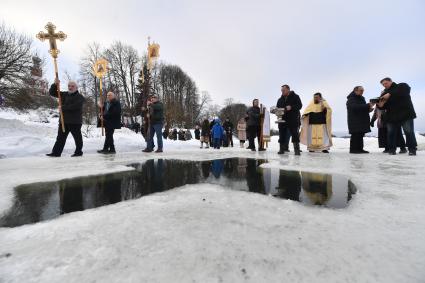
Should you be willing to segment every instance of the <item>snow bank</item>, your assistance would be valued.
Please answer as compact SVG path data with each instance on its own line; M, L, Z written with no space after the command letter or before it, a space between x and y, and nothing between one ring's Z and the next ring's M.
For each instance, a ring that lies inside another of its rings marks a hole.
M43 156L51 151L56 138L58 127L58 120L56 111L43 109L37 110L30 110L26 112L18 112L8 109L0 109L0 153L4 157ZM116 148L118 152L130 152L142 150L146 145L142 135L125 128L116 131L114 136L116 143ZM101 136L101 130L97 128L93 128L90 132L89 137L84 137L84 145L83 149L84 153L94 153L103 147L104 137ZM189 141L172 141L167 139L163 141L165 150L196 150L199 146L199 141L193 139ZM334 138L334 147L330 150L338 152L348 152L349 148L349 139L343 138ZM383 151L377 148L377 139L373 137L365 137L365 148L371 151L376 152ZM63 155L70 155L74 152L75 146L70 135L64 149ZM419 150L425 150L425 137L418 134L417 137ZM278 150L277 136L274 136L270 145L270 150ZM238 142L235 137L235 151L238 146ZM306 150L306 148L302 146L302 149Z
M8 209L12 203L13 189L18 184L64 179L78 176L128 170L127 164L153 158L172 158L198 160L233 157L247 157L267 159L265 167L344 174L351 178L359 190L347 209L327 209L319 207L310 207L294 202L252 193L234 191L213 185L194 185L144 197L139 199L69 214L46 222L13 228L0 228L0 281L13 282L236 282L424 282L425 274L425 192L423 185L425 154L420 151L415 158L404 155L390 156L380 153L375 138L365 139L366 147L373 152L368 155L347 155L349 139L336 139L330 155L304 152L300 157L276 154L277 144L274 136L268 152L254 152L236 147L218 150L200 149L197 141L180 142L166 141L164 154L144 154L139 151L145 145L140 135L122 132L117 135L118 154L112 157L93 153L104 141L99 137L85 139L85 157L71 159L68 155L74 148L70 141L63 158L53 159L37 156L45 153L41 144L47 143L46 148L51 148L54 140L57 123L39 123L20 118L5 118L2 113L0 117L9 132L8 136L0 134L0 153L7 152L9 158L0 160L0 214ZM27 136L41 139L30 142L24 142ZM15 134L6 148L3 141ZM423 146L425 139L418 136L418 142ZM21 150L27 154L18 155ZM14 151L12 142L17 144Z

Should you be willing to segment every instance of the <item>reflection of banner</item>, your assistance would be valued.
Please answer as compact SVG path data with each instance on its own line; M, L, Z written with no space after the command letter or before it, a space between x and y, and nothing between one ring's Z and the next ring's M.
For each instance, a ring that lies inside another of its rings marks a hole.
M302 178L302 184L304 192L311 202L313 204L318 205L322 205L326 203L330 199L332 195L332 175L326 174L315 173L307 172L301 172Z

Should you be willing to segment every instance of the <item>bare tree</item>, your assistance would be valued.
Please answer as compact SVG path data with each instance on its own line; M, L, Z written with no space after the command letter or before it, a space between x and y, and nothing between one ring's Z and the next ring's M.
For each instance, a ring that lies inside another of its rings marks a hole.
M104 52L110 64L110 75L116 86L123 95L122 100L124 103L124 110L130 117L133 123L134 118L136 115L136 107L138 103L138 97L136 93L137 81L138 74L141 68L140 61L137 50L130 45L126 45L121 42L115 42Z
M14 30L6 27L5 24L1 24L0 27L0 92L6 94L17 90L18 89L22 88L25 83L25 79L28 78L32 64L32 55L31 51L32 41L30 37L18 33Z
M91 42L93 43L88 44L81 59L80 64L80 85L84 86L85 91L85 95L93 99L95 105L94 109L97 118L99 110L97 106L98 102L98 93L99 83L97 77L93 73L93 66L97 60L102 57L102 51L99 43L95 42Z
M219 116L222 121L224 121L227 117L234 124L232 125L237 125L239 119L245 117L247 109L246 105L242 103L236 103L232 102L235 100L231 99L226 99L225 103L225 107L223 107L220 111Z

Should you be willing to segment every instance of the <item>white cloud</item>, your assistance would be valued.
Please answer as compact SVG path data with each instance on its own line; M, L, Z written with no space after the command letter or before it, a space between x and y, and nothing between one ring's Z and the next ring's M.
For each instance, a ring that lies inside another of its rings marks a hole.
M396 81L405 81L412 85L414 100L418 109L424 93L425 77L425 18L422 14L425 9L425 2L419 0L397 1L340 1L334 0L312 1L194 1L81 1L36 1L2 0L0 16L6 23L29 34L34 34L41 30L47 21L52 21L70 37L59 46L62 52L60 59L61 67L73 73L78 73L78 61L86 44L94 40L106 46L116 40L120 40L136 47L140 52L144 52L148 35L161 44L161 59L179 65L192 76L202 90L208 90L217 104L222 102L227 96L248 104L255 96L268 105L274 104L280 93L280 84L287 83L302 95L304 104L308 103L314 91L322 91L334 108L336 129L345 129L345 97L356 84L365 85L368 98L380 93L379 79L389 75ZM417 128L425 132L425 120L421 114L417 122ZM37 45L44 53L47 46Z

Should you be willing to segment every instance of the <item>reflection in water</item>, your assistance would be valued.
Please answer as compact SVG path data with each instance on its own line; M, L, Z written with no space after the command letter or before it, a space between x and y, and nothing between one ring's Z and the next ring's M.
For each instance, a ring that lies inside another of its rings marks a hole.
M305 194L308 198L311 203L315 205L320 205L324 204L331 198L332 194L332 175L314 173L302 172L303 185L303 189Z
M296 171L287 171L279 170L279 179L278 187L275 189L279 192L276 196L282 197L280 198L288 199L296 201L300 201L300 195L302 182L300 172ZM271 171L270 168L268 171L272 172Z
M136 170L127 172L77 178L55 182L30 184L16 187L13 207L0 218L0 226L11 227L47 220L69 212L79 211L132 199L182 186L187 184L206 183L222 185L225 189L254 192L302 202L309 205L323 205L327 207L341 208L346 206L355 192L355 186L344 176L264 168L259 167L265 160L238 158L205 161L191 161L158 159L130 165Z

